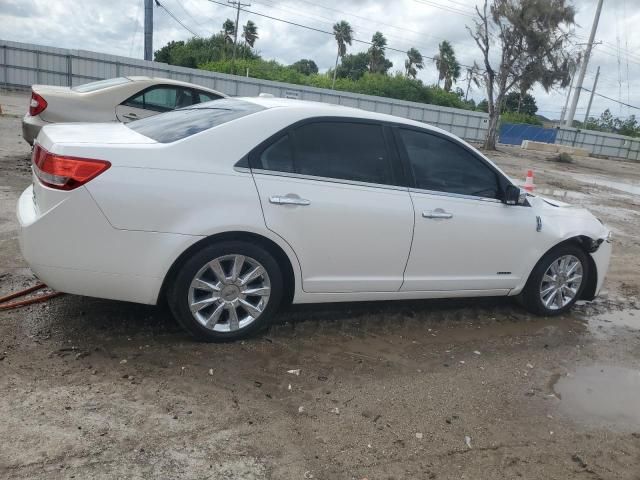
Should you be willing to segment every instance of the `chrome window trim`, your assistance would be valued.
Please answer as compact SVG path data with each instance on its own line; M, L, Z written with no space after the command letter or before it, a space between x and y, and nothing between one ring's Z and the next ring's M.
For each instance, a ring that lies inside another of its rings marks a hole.
M257 169L251 169L252 173L291 178L306 180L320 181L329 183L333 183L357 186L376 188L406 192L409 191L408 187L384 184L364 182L326 177L307 175L289 172L282 172L273 170Z
M471 200L502 204L504 203L501 200L493 198L483 197L447 192L435 191L423 189L413 188L409 188L409 193L420 193L432 195Z

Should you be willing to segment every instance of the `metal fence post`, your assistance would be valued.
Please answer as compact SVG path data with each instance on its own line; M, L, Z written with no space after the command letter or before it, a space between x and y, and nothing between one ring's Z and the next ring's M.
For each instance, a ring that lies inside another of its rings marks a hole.
M36 64L36 83L41 83L40 76L41 78L41 73L40 56L40 52L36 50L35 54Z
M120 77L121 75L121 65L119 61L116 61L116 77Z
M3 55L4 75L4 83L5 89L8 85L8 73L7 52L7 46L3 44Z
M69 53L67 56L66 54L67 62L67 76L68 86L71 87L73 86L72 83L73 74L72 69L72 57Z

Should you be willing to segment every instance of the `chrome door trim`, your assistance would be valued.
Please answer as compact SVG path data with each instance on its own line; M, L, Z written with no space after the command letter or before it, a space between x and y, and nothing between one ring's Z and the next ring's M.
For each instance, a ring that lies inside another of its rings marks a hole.
M407 192L409 187L372 183L348 180L300 174L288 172L283 172L260 169L251 169L252 173L274 176L305 180L319 181L323 182L359 186L377 188Z
M502 201L494 198L478 197L470 195L460 194L445 192L435 191L423 189L413 188L409 188L409 193L416 193L427 194L431 195L472 200L492 203L503 204Z

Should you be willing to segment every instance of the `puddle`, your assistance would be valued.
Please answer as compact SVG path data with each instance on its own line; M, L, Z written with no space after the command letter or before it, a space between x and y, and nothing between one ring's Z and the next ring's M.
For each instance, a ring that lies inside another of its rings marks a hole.
M553 390L560 401L559 408L572 417L588 425L606 427L626 431L636 431L640 426L640 370L611 366L596 365L587 367L580 367L574 373L559 377L553 386Z
M584 183L600 186L602 186L635 195L640 195L640 183L622 182L606 179L608 178L599 177L583 174L572 173L571 176L574 179Z
M588 330L595 336L599 338L604 338L618 333L625 334L630 330L640 332L640 309L609 312L588 318Z

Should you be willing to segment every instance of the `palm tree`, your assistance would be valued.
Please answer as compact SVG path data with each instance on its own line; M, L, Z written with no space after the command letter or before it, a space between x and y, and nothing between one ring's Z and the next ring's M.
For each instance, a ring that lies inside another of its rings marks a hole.
M444 79L444 91L450 91L454 81L460 77L460 64L457 62L454 51L451 45L448 41L445 40L439 44L439 53L434 56L434 61L438 70L438 88L440 85L440 81Z
M371 73L380 73L385 71L385 52L387 41L381 32L377 31L372 37L371 46L368 51L370 59L370 63L369 68Z
M415 48L411 48L407 53L407 58L405 61L405 75L415 79L417 75L417 70L424 68L423 58L420 52Z
M333 31L334 37L337 43L337 53L333 75L332 88L333 89L335 85L337 70L338 60L346 54L346 44L351 45L352 41L353 31L349 23L343 20L333 25Z
M245 40L245 44L252 48L254 47L255 41L259 38L258 33L258 29L256 24L249 19L243 27L243 32L242 36Z
M235 23L231 19L227 19L222 26L221 34L223 35L225 43L233 43L234 39L235 31Z
M258 26L250 20L247 20L247 24L242 27L242 38L244 38L244 43L245 47L249 47L253 48L254 45L259 37L258 36ZM245 48L245 54L247 49Z

